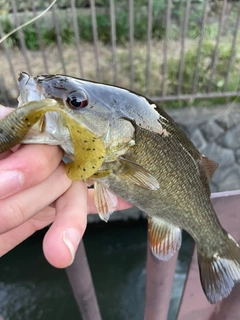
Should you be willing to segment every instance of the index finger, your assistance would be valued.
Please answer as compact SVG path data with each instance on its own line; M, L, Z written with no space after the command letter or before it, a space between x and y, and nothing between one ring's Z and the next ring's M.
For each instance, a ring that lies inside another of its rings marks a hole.
M21 146L18 150L14 148L14 152L7 151L0 155L0 199L4 199L12 195L25 189L40 183L49 177L56 169L62 159L63 151L57 146L52 146L41 144L43 145L27 145ZM13 108L8 108L0 105L0 118L2 118L13 110Z
M6 107L0 104L0 119L4 118L5 116L14 110L14 108Z

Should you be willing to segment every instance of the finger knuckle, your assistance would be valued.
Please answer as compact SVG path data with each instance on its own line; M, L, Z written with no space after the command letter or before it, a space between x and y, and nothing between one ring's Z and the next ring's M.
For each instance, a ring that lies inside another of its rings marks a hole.
M26 209L23 203L22 203L18 201L8 201L1 207L2 225L5 231L12 229L24 222L26 220L25 215L26 217Z
M32 152L27 152L28 156L26 157L25 158L24 167L28 169L29 171L33 172L46 173L48 176L48 173L52 171L52 169L56 167L60 161L62 156L59 148L55 146L31 146L32 148Z

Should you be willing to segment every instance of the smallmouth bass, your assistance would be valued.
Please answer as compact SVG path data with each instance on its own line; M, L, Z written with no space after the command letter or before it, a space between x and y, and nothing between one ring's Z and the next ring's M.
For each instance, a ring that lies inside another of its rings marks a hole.
M240 249L237 243L222 227L211 204L209 182L217 166L215 162L200 154L185 134L166 113L145 97L121 88L96 83L63 75L42 75L31 78L27 73L21 72L19 77L20 95L18 108L0 122L0 153L19 143L42 143L59 145L73 162L67 165L67 174L72 179L85 180L88 185L94 184L96 206L102 219L107 221L116 206L118 196L138 207L148 215L148 226L151 250L159 260L168 260L181 247L181 229L186 230L193 238L197 245L200 276L203 289L209 302L214 303L229 295L233 287L240 279Z

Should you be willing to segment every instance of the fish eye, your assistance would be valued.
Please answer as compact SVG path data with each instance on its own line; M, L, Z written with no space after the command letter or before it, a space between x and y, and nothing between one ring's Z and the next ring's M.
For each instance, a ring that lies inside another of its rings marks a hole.
M67 97L66 102L70 108L76 110L86 107L88 105L88 101L86 96L85 94L80 92L75 91L70 93L69 93Z

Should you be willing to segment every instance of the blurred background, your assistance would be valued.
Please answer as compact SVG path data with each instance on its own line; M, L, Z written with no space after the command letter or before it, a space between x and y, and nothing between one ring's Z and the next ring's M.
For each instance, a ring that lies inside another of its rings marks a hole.
M128 88L147 96L167 110L184 130L202 153L219 163L219 167L210 185L213 192L240 189L240 129L239 98L240 84L239 80L240 66L240 2L222 0L134 0L59 0L44 16L13 34L0 45L0 103L13 107L17 105L18 90L17 75L19 70L28 71L31 75L60 73ZM144 214L135 210L116 214L107 225L95 217L90 217L90 222L84 238L87 254L99 304L103 319L129 319L136 320L143 319L145 291L147 223ZM81 319L64 270L57 270L48 265L43 256L41 247L42 239L46 230L42 230L0 260L0 315L4 320L63 319L70 315L72 319ZM0 37L36 16L50 5L50 0L0 0ZM184 240L177 264L168 319L175 320L192 248L192 240L184 233Z

